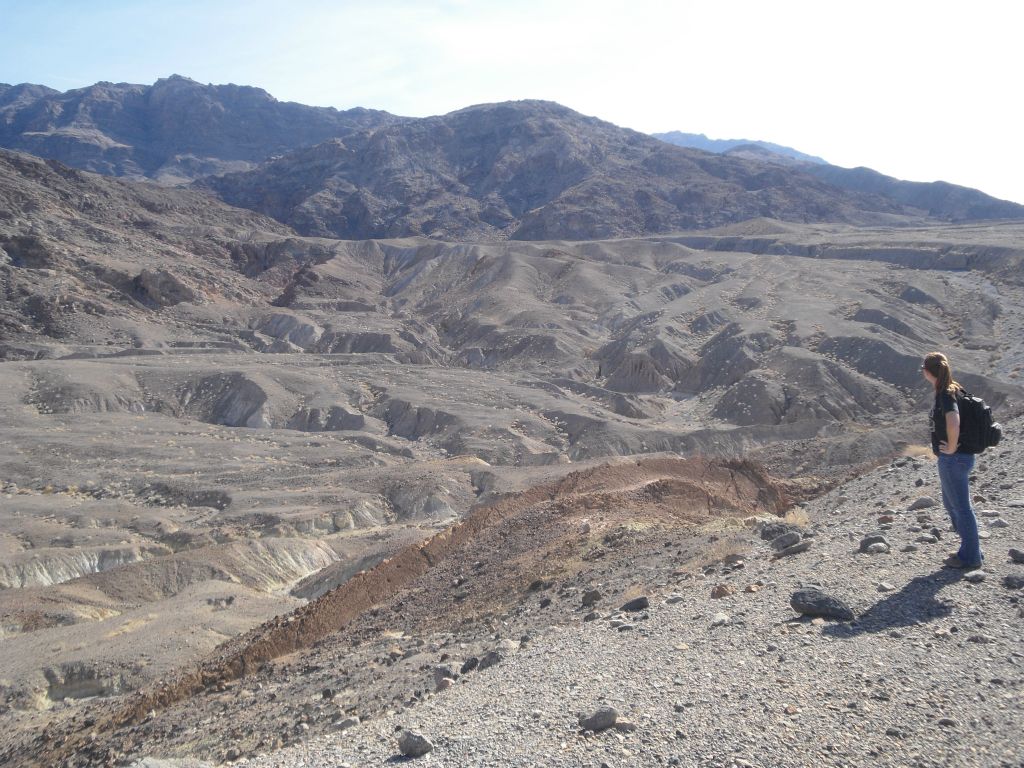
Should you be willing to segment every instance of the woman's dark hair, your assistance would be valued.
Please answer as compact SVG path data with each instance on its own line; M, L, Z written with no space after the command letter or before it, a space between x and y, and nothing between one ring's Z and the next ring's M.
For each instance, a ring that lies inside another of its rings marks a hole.
M936 378L935 388L936 392L944 392L955 395L959 391L963 390L962 386L954 380L951 368L948 359L942 352L931 352L924 359L923 368Z

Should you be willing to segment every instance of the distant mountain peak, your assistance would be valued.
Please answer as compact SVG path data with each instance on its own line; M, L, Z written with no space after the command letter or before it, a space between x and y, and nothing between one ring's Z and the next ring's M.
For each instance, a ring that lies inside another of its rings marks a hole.
M745 139L711 139L702 133L698 134L675 131L651 134L656 138L680 146L698 149L719 154L723 154L742 147L748 151L755 148L793 159L811 163L826 164L824 159L801 152L793 148L765 141Z

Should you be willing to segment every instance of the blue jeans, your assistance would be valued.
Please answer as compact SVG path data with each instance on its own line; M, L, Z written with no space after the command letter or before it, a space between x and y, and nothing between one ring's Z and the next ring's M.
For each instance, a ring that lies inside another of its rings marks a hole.
M950 517L952 523L961 540L961 546L956 556L966 564L977 565L982 562L977 519L971 504L969 481L969 476L975 462L974 454L939 454L937 461L943 503Z

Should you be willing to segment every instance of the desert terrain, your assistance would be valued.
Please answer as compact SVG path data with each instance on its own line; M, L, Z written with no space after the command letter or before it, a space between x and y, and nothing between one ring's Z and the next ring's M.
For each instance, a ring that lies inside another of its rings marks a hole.
M831 733L826 761L847 765L1020 765L1020 684L1018 529L1024 483L1016 437L1024 409L1024 226L1016 208L969 190L835 186L797 164L676 148L542 101L482 106L421 122L368 111L308 113L256 91L216 91L176 78L145 91L106 84L84 94L1 87L0 168L0 440L0 760L8 765L130 765L144 758L279 765L381 764L395 757L394 729L423 727L443 765L797 765ZM947 352L961 382L992 405L1008 434L977 470L976 486L992 553L979 580L957 580L938 570L950 536L941 509L908 507L939 489L927 456L929 391L918 370L923 353ZM145 109L169 119L168 97L231 101L222 125L187 131L166 123L159 142L140 128ZM855 605L858 621L824 625L789 608L790 593L812 583ZM613 702L635 729L579 729L575 710ZM265 114L264 131L241 150L230 114ZM865 694L872 663L903 665L886 677L885 699ZM956 673L983 647L986 670L959 682ZM941 685L949 711L914 710ZM800 672L810 669L835 686L834 702ZM969 722L976 763L957 761ZM885 553L858 550L872 533L888 538ZM286 145L282 126L297 119L309 130ZM937 673L914 675L940 647L945 655ZM117 123L96 104L122 102ZM963 683L962 715L949 693ZM934 613L938 588L952 596ZM619 610L641 596L647 608Z

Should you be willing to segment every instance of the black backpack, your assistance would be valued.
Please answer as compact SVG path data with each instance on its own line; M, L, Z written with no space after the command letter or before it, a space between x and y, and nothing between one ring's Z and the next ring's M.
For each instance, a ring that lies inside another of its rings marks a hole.
M960 432L959 449L976 454L981 454L987 449L998 445L1002 436L1002 428L1000 424L994 421L991 409L982 398L976 397L965 391L961 391L956 397L960 418Z

